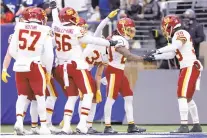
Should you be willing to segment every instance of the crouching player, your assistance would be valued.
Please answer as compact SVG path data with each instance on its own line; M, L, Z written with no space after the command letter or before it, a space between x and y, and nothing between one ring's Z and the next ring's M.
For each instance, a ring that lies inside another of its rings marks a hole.
M12 69L16 72L15 76L16 80L16 84L18 92L18 97L16 107L17 120L14 127L15 131L19 134L23 134L23 114L26 101L29 95L34 94L37 101L37 106L41 124L40 134L50 134L50 131L47 126L46 119L46 112L45 95L46 81L50 80L52 64L53 60L53 54L52 39L50 31L51 31L50 27L46 26L45 25L47 21L46 13L40 8L32 8L29 13L25 20L29 23L25 23L19 22L15 27L15 31L9 46L9 54L16 60ZM47 74L45 76L45 70L41 65L46 65Z
M192 100L197 84L196 86L197 81L200 81L199 77L201 72L203 68L199 60L197 60L191 37L189 33L181 28L181 23L179 17L178 17L174 15L169 15L165 17L164 17L162 21L162 31L164 35L167 39L172 38L172 44L170 45L151 52L149 54L145 59L145 60L150 61L164 59L170 59L175 57L176 56L180 64L180 73L178 82L177 93L179 107L181 122L181 126L176 130L171 133L187 133L189 132L188 123L188 112L190 112L193 122L193 128L189 131L192 132L202 132L201 126L200 126L199 122L199 118L198 114L197 107L193 99Z

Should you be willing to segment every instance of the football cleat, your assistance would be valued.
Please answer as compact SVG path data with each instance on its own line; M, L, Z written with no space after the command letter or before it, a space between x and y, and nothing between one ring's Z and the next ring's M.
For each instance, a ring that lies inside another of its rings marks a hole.
M48 123L48 127L52 134L55 134L61 131L61 130L55 127L50 123L49 125Z
M15 134L18 135L24 135L25 134L24 131L23 127L23 123L22 123L18 121L17 120L14 126Z
M146 132L146 129L144 128L139 128L134 124L129 124L128 127L127 132L130 133L139 133Z
M202 132L202 126L201 128L200 124L194 124L191 130L189 131L192 132Z
M102 133L98 131L92 127L91 127L89 128L88 129L88 130L87 134L91 134L100 133Z
M46 126L41 126L39 131L40 135L50 135L51 133L50 129Z
M188 125L181 125L178 129L170 132L171 133L189 133L189 130Z
M105 126L104 133L107 134L117 134L118 132L114 130L111 126Z

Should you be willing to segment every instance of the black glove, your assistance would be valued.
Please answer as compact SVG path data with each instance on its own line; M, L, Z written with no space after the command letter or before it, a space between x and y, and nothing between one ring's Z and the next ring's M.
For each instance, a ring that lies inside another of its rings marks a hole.
M159 50L152 50L148 52L147 52L146 56L150 56L156 53L159 54L160 54Z
M118 42L118 41L109 40L110 46L115 46Z
M143 60L148 62L152 62L156 60L155 59L154 55L149 55L151 56L144 56Z
M51 1L49 5L49 6L51 9L55 9L57 6L57 5L56 1Z

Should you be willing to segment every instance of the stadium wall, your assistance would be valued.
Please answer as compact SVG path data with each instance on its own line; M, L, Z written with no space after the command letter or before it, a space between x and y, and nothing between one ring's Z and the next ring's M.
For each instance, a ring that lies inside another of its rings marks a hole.
M179 71L175 70L147 70L143 71L139 71L139 75L135 71L135 76L137 75L138 80L136 81L134 89L134 107L135 123L140 124L179 124L179 119L178 106L176 98L176 94L177 80ZM15 84L15 76L13 70L12 72L13 60L7 72L12 76L6 84L1 81L1 124L14 124L16 120L15 115L15 107L17 96L17 92ZM197 104L201 123L207 124L207 109L206 111L207 99L206 101L207 94L206 89L207 91L207 70L202 73L201 82L201 91L195 93L195 100ZM59 94L55 108L53 118L53 122L56 124L60 122L63 117L63 113L64 105L66 101L66 97L63 95L62 91L57 83L55 85ZM1 66L6 53L8 45L8 39L9 35L13 33L14 25L10 24L11 25L1 25ZM124 109L124 104L123 97L119 96L113 108L112 116L112 120L117 122L121 122L124 120L124 123L126 123L126 119L124 119L125 114ZM105 90L106 90L105 86L102 86L101 89L103 93L103 102L98 105L95 120L102 120L104 115L103 110L106 98ZM79 119L77 112L77 104L76 108L72 122L73 123L77 123ZM30 116L28 111L25 119L25 123L30 123ZM96 69L93 69L91 73L95 74Z

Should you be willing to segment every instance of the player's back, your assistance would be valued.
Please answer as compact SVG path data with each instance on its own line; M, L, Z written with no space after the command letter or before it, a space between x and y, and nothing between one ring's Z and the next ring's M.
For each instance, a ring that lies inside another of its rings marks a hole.
M194 61L198 60L197 59L195 53L195 51L193 45L192 39L190 35L187 31L183 30L178 30L174 35L172 41L175 41L180 40L184 43L182 47L181 48L176 50L176 56L178 60L180 63L180 68L188 67L193 65Z
M126 59L123 55L116 51L115 47L109 47L108 50L109 66L110 64L111 66L119 69L124 70L125 66L125 63ZM127 40L123 37L119 35L113 35L111 39L115 41L117 41L115 40L121 41L123 42L123 46L127 49L129 49L129 44Z
M17 59L15 60L39 60L44 49L44 44L47 36L50 32L51 30L49 26L46 26L40 25L36 23L18 23L15 27L15 33L13 34L17 35L17 43L15 44L19 45L17 47Z
M65 26L58 24L53 24L52 26L55 36L56 46L57 44L56 53L57 57L59 61L59 62L64 61L69 61L74 60L81 57L82 53L82 49L79 41L78 38L83 36L82 32L80 27L74 25L70 26Z
M101 63L108 63L108 59L106 53L106 47L102 47L91 44L88 44L86 48L83 50L83 54L82 55L85 60L89 65L89 70L90 70L95 66L93 65L97 65Z

